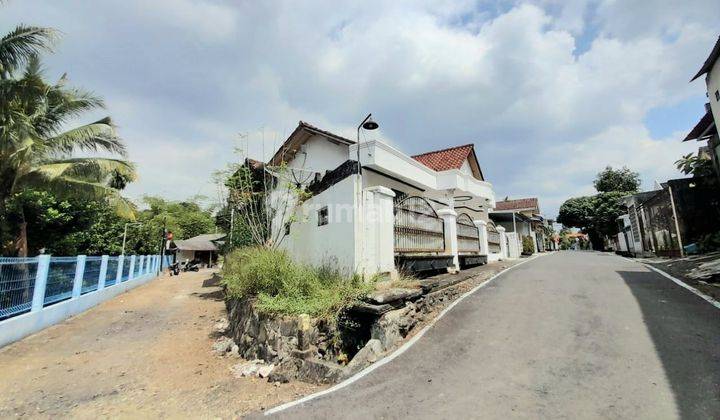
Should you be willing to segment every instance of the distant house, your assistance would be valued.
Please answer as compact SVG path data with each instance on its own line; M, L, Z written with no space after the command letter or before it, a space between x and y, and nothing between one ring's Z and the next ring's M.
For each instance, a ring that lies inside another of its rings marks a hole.
M507 199L496 202L496 207L490 214L490 219L498 225L503 226L507 232L514 232L518 234L520 241L523 236L529 236L533 239L535 252L548 250L555 248L555 242L546 234L545 227L552 226L552 220L547 219L542 216L537 198L533 198Z
M174 242L177 260L181 262L193 260L198 260L207 266L213 266L217 261L219 248L221 247L226 236L224 233L218 233L216 234L206 234L200 235L184 240L178 240Z
M682 141L689 141L693 140L700 141L707 141L707 148L701 148L700 153L706 150L713 162L716 173L720 178L720 139L718 135L717 122L720 121L720 64L717 63L720 58L720 37L719 37L712 50L700 69L691 81L693 81L704 75L706 83L708 102L705 106L705 111L698 122Z

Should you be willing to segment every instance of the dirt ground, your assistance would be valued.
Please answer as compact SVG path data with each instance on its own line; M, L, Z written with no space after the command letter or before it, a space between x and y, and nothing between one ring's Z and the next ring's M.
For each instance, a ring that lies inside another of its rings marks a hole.
M225 313L221 292L212 281L212 271L197 273L184 273L179 277L163 277L115 298L69 320L15 343L0 349L0 418L18 417L35 418L173 418L182 417L205 418L232 418L279 404L320 389L316 386L302 383L274 384L255 378L234 378L228 368L242 360L231 358L222 358L212 354L211 347L214 340L213 326Z

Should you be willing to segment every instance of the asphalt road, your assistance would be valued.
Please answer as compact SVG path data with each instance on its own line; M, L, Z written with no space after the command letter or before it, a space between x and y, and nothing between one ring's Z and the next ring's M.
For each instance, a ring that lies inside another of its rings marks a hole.
M278 413L280 418L471 418L502 419L511 418L720 419L720 310L667 279L638 264L613 255L581 252L561 252L534 260L515 268L461 302L405 353L345 388Z

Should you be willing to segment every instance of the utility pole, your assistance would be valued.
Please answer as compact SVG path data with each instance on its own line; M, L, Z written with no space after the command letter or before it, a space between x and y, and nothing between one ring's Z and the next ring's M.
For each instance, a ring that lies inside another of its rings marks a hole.
M230 223L230 227L229 238L230 248L228 249L232 249L233 245L232 239L233 240L234 220L234 210L235 212L234 206L231 206Z

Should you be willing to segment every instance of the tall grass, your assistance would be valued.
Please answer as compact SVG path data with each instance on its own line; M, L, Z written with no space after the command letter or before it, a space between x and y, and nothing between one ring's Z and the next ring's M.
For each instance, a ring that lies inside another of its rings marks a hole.
M237 249L227 256L224 265L222 275L229 297L240 298L257 296L257 308L265 313L296 315L304 313L316 317L329 319L337 316L340 311L357 301L373 289L372 283L365 283L358 275L348 276L330 267L313 267L294 262L284 251L255 247Z

